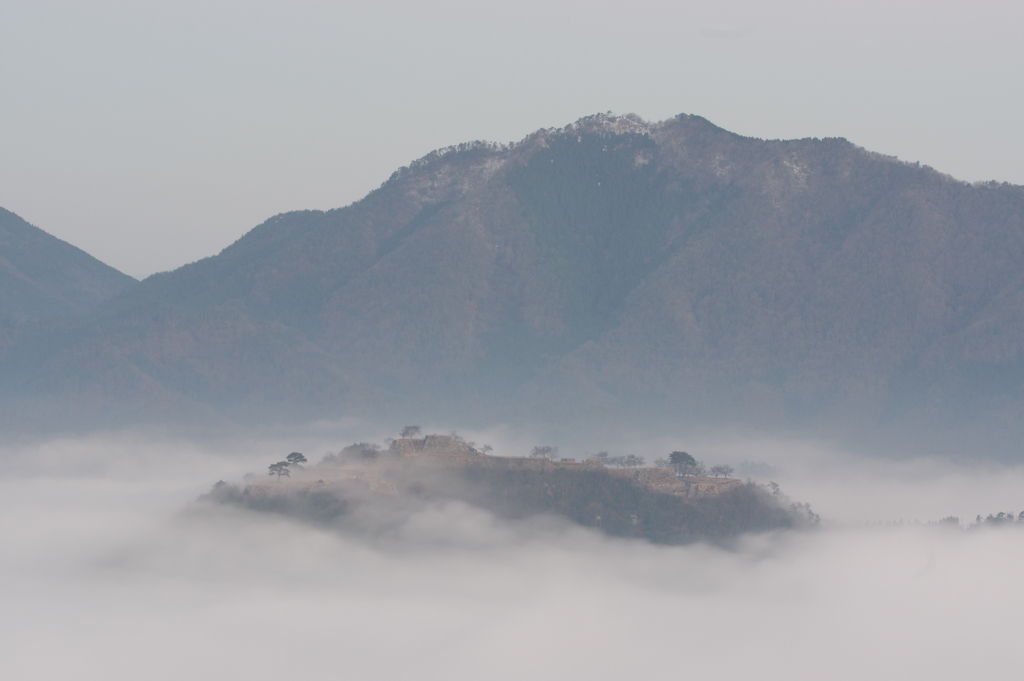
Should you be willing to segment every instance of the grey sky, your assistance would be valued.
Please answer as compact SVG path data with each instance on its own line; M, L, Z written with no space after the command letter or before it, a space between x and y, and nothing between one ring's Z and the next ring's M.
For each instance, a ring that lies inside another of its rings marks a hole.
M736 133L767 138L842 136L870 149L927 164L961 179L1024 182L1024 137L1021 133L1024 4L991 0L969 3L904 0L829 3L789 0L772 3L533 0L502 4L448 0L436 3L251 1L94 2L6 0L0 7L0 205L136 277L213 254L278 211L344 206L380 184L394 169L440 146L473 139L516 141L537 128L563 125L587 114L610 110L658 120L683 112L701 115Z

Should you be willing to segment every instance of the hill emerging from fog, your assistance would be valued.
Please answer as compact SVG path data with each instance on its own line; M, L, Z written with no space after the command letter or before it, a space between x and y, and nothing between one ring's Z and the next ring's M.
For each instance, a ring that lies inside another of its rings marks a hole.
M108 266L79 249L31 225L12 212L0 208L0 318L12 321L36 320L51 317L82 315L135 283L135 279Z
M106 303L93 315L45 338L29 338L5 355L11 399L44 405L86 394L109 415L125 403L136 413L160 412L169 399L184 411L312 419L361 411L529 420L583 424L626 418L668 423L736 423L769 428L859 429L903 422L925 429L971 423L1013 428L1024 404L1024 188L1002 184L970 185L921 166L866 151L843 139L767 141L735 135L693 115L651 124L632 116L598 115L561 129L538 131L515 145L466 144L435 152L398 171L376 191L344 209L278 214L215 256L150 278Z
M741 534L813 526L819 521L808 505L791 503L779 490L736 479L681 476L666 468L606 469L602 460L549 459L545 457L511 457L490 455L454 436L430 435L423 438L393 440L387 450L368 443L357 443L326 457L317 466L301 466L304 457L271 465L270 476L249 474L243 487L218 482L204 500L234 504L256 510L274 512L375 536L399 536L412 515L457 500L507 520L520 520L543 514L554 515L613 536L642 538L661 543L675 544L733 538Z

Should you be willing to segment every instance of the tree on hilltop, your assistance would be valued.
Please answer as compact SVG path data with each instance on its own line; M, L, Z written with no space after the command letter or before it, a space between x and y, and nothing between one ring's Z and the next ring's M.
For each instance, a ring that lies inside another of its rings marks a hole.
M422 430L420 426L416 425L407 425L401 430L400 435L401 438L406 439L414 438L421 434Z
M536 446L531 450L530 457L537 458L545 458L554 459L558 453L558 447L543 445L545 446Z
M339 454L339 459L346 461L362 461L371 460L379 458L381 451L380 446L372 443L362 442L358 442L344 448Z
M268 475L271 476L277 475L278 481L279 482L282 476L290 477L289 463L286 460L269 465Z
M681 477L693 474L694 470L697 466L697 462L693 456L685 452L679 451L673 451L669 456L669 463L677 476Z
M287 463L290 465L300 465L306 463L307 461L306 457L302 454L298 452L291 452L286 458Z
M624 467L629 468L636 468L644 466L645 462L645 458L631 454L625 457L624 462Z
M731 477L734 471L733 467L723 464L719 465L711 466L710 472L713 477L723 477L727 478Z

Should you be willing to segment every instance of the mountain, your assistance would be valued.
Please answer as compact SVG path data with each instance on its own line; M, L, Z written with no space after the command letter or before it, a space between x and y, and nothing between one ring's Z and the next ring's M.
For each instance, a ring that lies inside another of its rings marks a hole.
M61 316L73 316L87 313L101 303L136 283L134 279L106 265L79 249L31 225L12 212L0 208L0 318L19 321Z
M967 184L927 168L864 150L843 139L761 140L733 134L689 114L652 125L634 116L597 115L559 129L541 130L510 146L475 142L434 152L398 172L366 198L342 209L278 214L214 257L144 280L70 325L48 344L31 337L6 352L0 368L20 367L9 400L31 392L39 401L95 385L99 375L78 372L83 356L105 361L200 408L239 414L260 405L310 419L358 410L585 424L618 421L682 424L712 423L854 432L910 423L923 432L965 424L1013 430L1024 405L1024 188L1003 184ZM132 387L113 386L100 401L139 404Z

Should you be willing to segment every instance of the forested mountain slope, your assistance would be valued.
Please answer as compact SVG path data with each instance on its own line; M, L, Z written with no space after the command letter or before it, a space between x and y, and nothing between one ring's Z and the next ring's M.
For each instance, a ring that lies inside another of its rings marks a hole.
M91 347L75 340L75 333L22 366L19 382L39 395L60 394L71 379L40 370L76 353L109 352L176 396L223 411L257 402L290 405L310 417L381 406L476 414L481 418L602 419L642 415L680 422L724 422L768 426L859 427L897 421L929 424L973 421L1015 423L1024 391L1024 188L1006 185L968 185L932 170L866 151L842 139L767 141L733 135L698 117L685 115L653 125L631 117L595 116L558 130L541 130L515 145L470 144L436 152L404 168L363 200L342 209L281 214L256 228L217 256L148 279L105 304L87 323ZM105 400L131 399L114 389Z
M11 320L27 320L51 317L81 315L135 283L134 279L106 265L79 249L31 225L12 212L0 208L0 318Z

